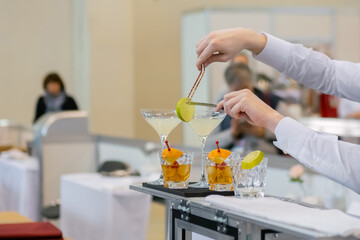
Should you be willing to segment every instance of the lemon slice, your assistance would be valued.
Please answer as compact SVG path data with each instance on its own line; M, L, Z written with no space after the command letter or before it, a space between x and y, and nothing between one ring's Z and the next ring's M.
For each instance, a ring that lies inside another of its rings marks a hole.
M242 160L241 165L242 169L250 169L260 164L264 157L264 153L262 151L258 150L250 153Z
M187 104L187 102L191 102L191 100L189 98L185 97L186 98L182 98L178 101L176 109L177 115L181 121L188 122L194 117L195 107L194 105Z

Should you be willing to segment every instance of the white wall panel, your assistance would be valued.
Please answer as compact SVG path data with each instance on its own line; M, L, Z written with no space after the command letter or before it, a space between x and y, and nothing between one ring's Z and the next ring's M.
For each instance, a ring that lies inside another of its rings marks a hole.
M323 12L317 13L318 12L308 13L303 13L294 11L292 14L279 13L275 14L274 19L274 23L275 35L282 38L291 40L302 39L331 39L333 30L332 19L332 15L331 11L327 12Z

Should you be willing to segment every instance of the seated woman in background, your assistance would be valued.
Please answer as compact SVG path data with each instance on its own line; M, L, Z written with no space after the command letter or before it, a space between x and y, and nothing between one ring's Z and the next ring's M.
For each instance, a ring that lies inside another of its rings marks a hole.
M77 104L74 99L66 94L64 84L60 77L57 73L49 73L45 78L43 83L43 87L45 91L44 96L39 97L37 102L36 111L35 115L34 122L40 118L43 114L51 112L55 112L73 110L78 110Z

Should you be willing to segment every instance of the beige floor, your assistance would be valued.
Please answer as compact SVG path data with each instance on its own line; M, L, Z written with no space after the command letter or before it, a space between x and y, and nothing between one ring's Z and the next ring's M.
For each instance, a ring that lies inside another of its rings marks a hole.
M147 240L165 240L166 228L165 224L166 220L166 214L165 216L166 210L165 205L156 202L152 202L150 213L149 226L147 232Z

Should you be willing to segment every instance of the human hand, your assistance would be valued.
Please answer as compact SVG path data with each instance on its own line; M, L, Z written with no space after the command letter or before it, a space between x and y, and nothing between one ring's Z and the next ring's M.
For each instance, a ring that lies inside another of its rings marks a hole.
M232 92L225 95L223 100L218 104L216 109L217 111L223 108L225 112L233 118L237 119L241 119L245 118L250 124L257 126L266 128L273 132L281 119L285 117L281 115L281 114L274 110L262 101L254 94L248 89L243 89L243 90Z
M264 48L266 44L267 39L265 35L257 33L251 29L237 28L229 29L214 31L209 34L199 41L196 46L197 57L198 57L196 64L197 67L200 71L202 63L206 67L213 62L224 62L228 61L234 57L237 53L245 49L252 51L256 55L260 53Z

